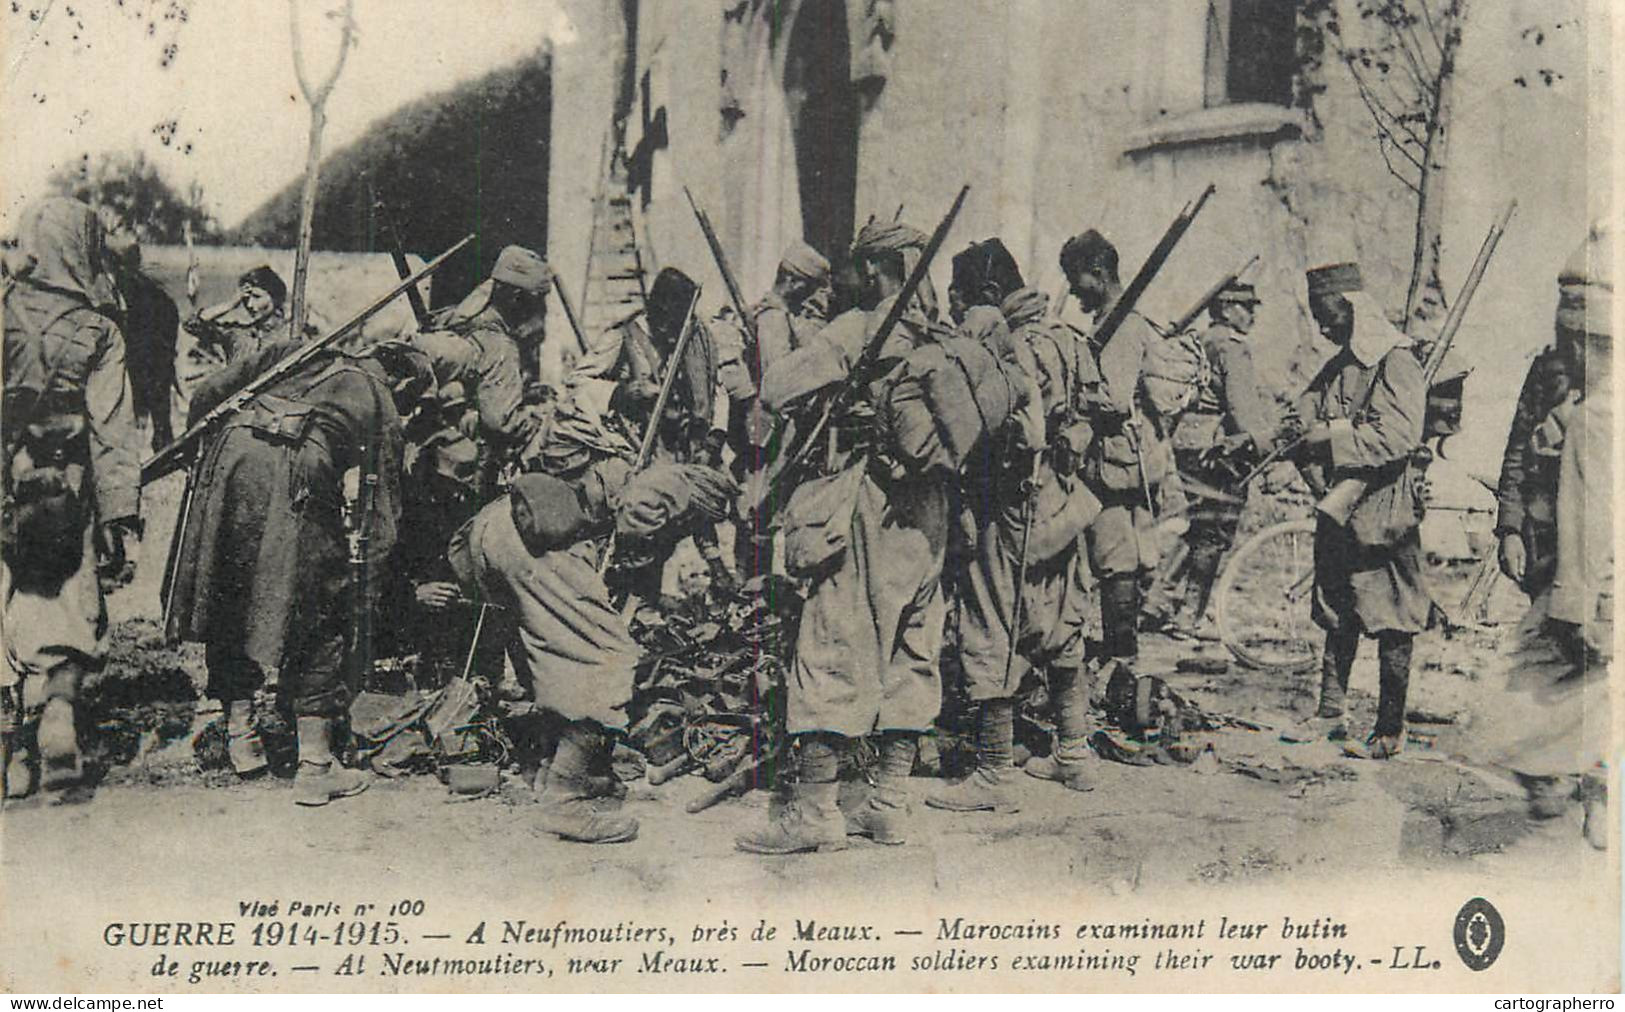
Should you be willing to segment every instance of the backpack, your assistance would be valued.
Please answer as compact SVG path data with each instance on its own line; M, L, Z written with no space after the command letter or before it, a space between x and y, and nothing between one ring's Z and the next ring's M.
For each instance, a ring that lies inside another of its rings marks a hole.
M1211 382L1211 367L1201 338L1191 330L1153 340L1146 347L1141 372L1141 388L1150 410L1161 419L1172 420L1186 410L1196 399L1202 388Z

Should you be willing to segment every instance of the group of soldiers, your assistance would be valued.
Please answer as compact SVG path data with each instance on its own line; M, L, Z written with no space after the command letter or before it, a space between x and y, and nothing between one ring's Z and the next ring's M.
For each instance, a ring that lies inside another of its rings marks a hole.
M282 375L271 372L307 342L289 338L283 281L266 267L245 274L230 311L204 311L185 326L229 360L191 393L192 422L270 372L274 378L195 442L163 593L167 635L206 644L209 695L223 703L230 763L245 777L267 767L253 700L271 688L297 726L296 802L316 807L364 790L368 774L343 765L345 714L357 686L350 621L359 553L381 607L424 653L511 671L500 691L549 715L555 745L538 793L538 824L564 839L601 844L635 838L637 821L596 803L642 660L626 601L656 602L676 546L691 538L719 590L782 572L805 593L785 688L794 765L787 796L737 847L766 855L842 848L853 834L891 845L909 840L918 749L950 697L969 701L975 755L967 776L935 786L923 804L947 812L1012 812L1016 701L1028 679L1042 679L1053 709L1054 745L1026 774L1086 792L1102 688L1136 672L1141 628L1192 634L1239 521L1248 472L1272 453L1294 463L1317 491L1357 480L1362 490L1345 516L1318 517L1313 613L1327 633L1319 709L1286 740L1348 739L1343 700L1360 638L1377 640L1381 674L1377 724L1350 753L1383 760L1402 750L1412 642L1430 618L1419 537L1426 381L1410 340L1388 323L1351 262L1308 272L1308 306L1333 355L1285 419L1258 383L1248 343L1258 295L1234 278L1212 296L1206 333L1166 333L1125 302L1116 246L1094 229L1066 240L1058 260L1086 328L1063 319L996 237L954 254L945 313L926 271L940 241L902 221L870 222L853 240L848 285L805 243L785 251L771 289L754 306L701 318L698 284L675 267L659 272L638 315L580 342L562 385L543 389L536 370L554 278L543 258L519 246L502 249L486 282L413 334L360 347L335 345ZM128 582L140 533L137 454L118 329L100 301L104 246L91 208L56 198L27 211L5 301L5 606L7 797L70 786L83 774L74 713L79 681L105 659L104 588ZM863 738L879 743L870 795L845 814L836 805L842 758ZM1516 577L1543 572L1546 535L1507 531L1501 557ZM1182 545L1162 545L1157 524L1188 513ZM1144 598L1158 567L1176 588Z

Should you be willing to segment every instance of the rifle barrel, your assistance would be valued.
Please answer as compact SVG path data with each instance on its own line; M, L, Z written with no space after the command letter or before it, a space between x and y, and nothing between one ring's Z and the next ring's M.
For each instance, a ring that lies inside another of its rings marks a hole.
M1483 277L1500 241L1517 207L1517 200L1513 199L1494 223L1482 244L1455 303L1450 308L1438 339L1431 350L1424 368L1424 378L1430 384L1436 376L1465 317L1466 311Z
M562 279L555 274L553 288L576 340L580 351L584 354L588 351L588 345L573 306L562 284Z
M449 248L410 277L405 279L346 323L325 337L305 345L247 384L209 412L196 423L142 464L140 482L143 486L169 473L178 467L183 454L197 439L256 395L287 376L326 349L350 334L400 295L437 271L447 260L476 237L471 233Z
M794 470L803 462L839 407L852 397L868 377L881 349L902 317L928 273L932 260L943 244L968 194L970 187L967 183L960 190L949 210L929 239L918 262L854 365L845 384L837 391L786 467L780 470L768 487L768 500L784 476Z
M755 342L757 336L754 320L749 313L740 287L728 263L727 258L708 215L699 205L689 190L685 185L684 192L705 238L721 275L731 303L740 318L741 325Z
M1126 319L1129 313L1216 188L1210 182L1193 204L1187 204L1175 218L1129 284L1112 305L1091 337L1091 341L1097 349L1104 347Z
M1224 289L1237 280L1259 260L1258 254L1254 254L1240 269L1225 276L1203 294L1195 304L1171 326L1170 333L1177 334L1182 332L1193 324L1201 313Z

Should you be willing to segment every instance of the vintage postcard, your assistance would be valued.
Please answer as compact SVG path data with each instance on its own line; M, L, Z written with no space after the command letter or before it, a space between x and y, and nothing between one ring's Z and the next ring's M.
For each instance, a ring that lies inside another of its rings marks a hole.
M1 11L0 208L4 333L0 530L0 986L11 992L1594 992L1620 989L1619 748L1613 680L1616 5L1596 0L14 0Z

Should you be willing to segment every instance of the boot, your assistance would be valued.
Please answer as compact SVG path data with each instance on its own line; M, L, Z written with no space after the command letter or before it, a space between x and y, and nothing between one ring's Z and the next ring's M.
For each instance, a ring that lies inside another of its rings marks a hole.
M1023 768L1029 776L1060 783L1073 791L1086 792L1093 789L1086 772L1090 752L1088 741L1090 733L1088 678L1076 668L1051 669L1051 692L1055 707L1056 735L1050 756L1031 758Z
M341 767L333 757L330 720L324 717L300 716L296 720L297 745L299 759L294 784L294 803L308 807L323 806L335 800L356 795L366 790L370 779L362 771Z
M594 759L611 747L611 740L598 725L587 720L569 724L563 731L548 770L545 787L539 797L538 825L545 831L568 841L588 843L615 843L631 841L637 837L639 824L635 818L600 813L594 810L588 782L588 772Z
M263 745L253 721L253 703L248 700L233 700L227 704L227 732L228 756L234 771L241 777L247 777L265 770L268 764Z
M947 811L964 812L983 811L1013 813L1019 810L1019 804L1008 790L1008 779L1013 770L1014 724L1014 699L998 698L979 702L976 718L974 767L969 775L928 795L925 802L927 806Z
M1347 738L1344 704L1352 667L1359 644L1358 634L1347 630L1329 630L1327 634L1323 653L1319 704L1314 715L1293 725L1280 733L1280 740L1289 743L1306 743L1325 740L1342 741Z
M847 845L847 828L837 804L839 783L835 781L812 783L798 781L791 786L791 797L777 818L763 829L736 839L736 849L750 853L769 855L784 855L813 851L828 851L844 849Z
M876 785L865 804L846 817L846 834L867 837L879 844L899 845L905 842L907 825L912 815L908 786L918 749L918 735L911 731L889 731L884 733L880 750L880 766Z
M48 700L38 726L37 737L41 779L41 786L48 791L62 790L79 782L82 776L82 760L79 752L73 705L67 698L55 697Z
M792 784L788 801L776 811L770 811L770 821L763 829L737 838L735 847L745 852L770 855L781 855L811 851L839 850L846 847L847 828L838 806L839 780L839 752L844 746L844 738L837 735L806 734L797 743L797 780ZM902 751L900 744L893 749L894 758Z

